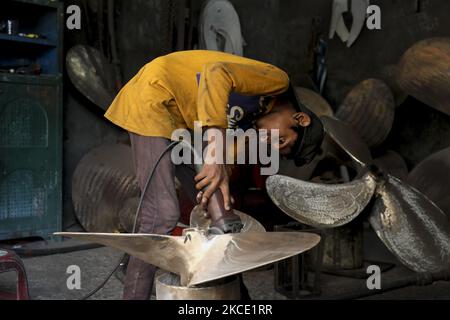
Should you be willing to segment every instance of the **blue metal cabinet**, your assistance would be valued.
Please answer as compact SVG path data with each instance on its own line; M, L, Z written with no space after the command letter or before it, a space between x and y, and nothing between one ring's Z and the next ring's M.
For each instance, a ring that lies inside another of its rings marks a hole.
M0 33L0 69L5 70L10 66L37 63L42 67L41 75L28 75L10 74L6 72L0 73L0 240L38 236L48 238L52 233L61 229L62 173L62 80L61 72L62 35L62 5L56 1L20 0L1 2L0 19L10 16L19 21L19 28L23 26L21 32L38 34L44 36L39 39L34 39Z

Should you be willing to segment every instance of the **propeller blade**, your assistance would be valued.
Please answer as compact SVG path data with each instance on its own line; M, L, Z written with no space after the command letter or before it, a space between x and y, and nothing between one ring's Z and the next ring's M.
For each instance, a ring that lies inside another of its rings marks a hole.
M347 43L347 48L351 47L358 37L362 30L365 25L367 10L369 4L369 0L353 0L351 3L351 9L353 20L352 26L350 32Z
M355 161L361 166L364 167L372 163L372 159L370 151L366 144L362 140L358 134L354 132L351 128L341 121L337 119L331 117L323 116L321 120L328 135Z
M245 44L245 41L242 36L239 17L232 3L227 0L225 1L219 1L212 0L204 2L200 18L199 26L200 30L200 48L209 50L226 52L243 57L243 48Z
M408 176L407 181L409 184L421 192L438 206L450 217L450 211L444 209L444 205L447 208L444 204L449 202L446 199L450 196L448 188L448 184L450 180L450 148L446 148L428 157L414 168Z
M186 230L184 237L179 237L144 234L103 234L81 233L56 233L55 235L71 237L103 244L126 252L144 261L163 269L180 275L182 286L192 286L219 279L263 266L299 254L312 248L320 242L320 236L312 233L290 232L278 232L274 233L256 232L210 236L206 236L204 232L194 229Z
M395 101L391 90L382 80L370 78L361 82L351 89L339 107L336 113L336 117L353 129L369 147L373 147L378 146L384 142L389 134L393 126L395 111Z
M320 236L314 233L298 232L247 232L249 233L231 234L217 236L210 240L212 244L209 251L197 265L194 273L189 283L190 286L200 284L254 269L272 263L297 255L313 248L320 242Z
M81 233L59 232L54 235L73 238L88 242L98 243L127 253L146 262L154 265L160 268L180 275L182 279L187 277L188 269L191 262L189 251L190 248L193 255L196 252L192 250L191 242L184 243L185 237L176 237L163 235L145 234L98 233Z
M394 151L388 150L378 157L373 160L373 164L379 168L383 173L390 174L400 179L406 179L408 175L408 167L403 157Z
M300 222L314 227L323 228L330 228L344 225L351 221L360 214L369 202L373 195L376 185L375 181L368 172L364 177L345 184L320 184L302 181L288 177L276 175L268 178L266 184L268 193L272 200L281 210L294 219Z
M433 38L420 41L414 45L405 52L398 65L397 72L397 81L401 89L407 94L412 96L426 104L450 116L450 41L449 36L440 38Z
M328 116L332 117L334 114L333 110L327 101L318 93L310 89L301 87L295 87L295 91L297 95L305 106L309 109L315 114L319 117L322 116Z
M200 206L196 206L191 212L190 219L190 227L199 229L206 230L210 227L211 221L206 215L205 217L205 212ZM247 232L266 232L266 231L262 224L252 217L244 213L234 209L234 213L240 217L243 224L243 227L240 232L242 233Z
M348 4L346 0L333 0L331 21L330 25L329 38L332 39L334 38L334 34L337 33L343 42L347 42L349 35L348 29L346 27L342 17L343 13L348 11Z
M375 202L370 215L370 222L379 237L393 254L406 266L416 272L435 272L450 269L450 221L444 213L421 193L395 177L388 175L377 186Z
M105 111L107 110L114 98L114 90L108 81L114 78L112 66L107 62L105 57L97 50L91 47L81 45L77 45L69 50L66 56L66 66L69 77L76 88L92 102Z

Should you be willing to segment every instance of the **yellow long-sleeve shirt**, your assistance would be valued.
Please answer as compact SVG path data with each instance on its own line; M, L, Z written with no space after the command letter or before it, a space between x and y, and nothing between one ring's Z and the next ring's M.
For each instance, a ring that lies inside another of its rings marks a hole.
M287 90L289 83L289 79L286 73L278 68L269 64L254 60L220 52L212 51L193 50L189 51L176 52L156 59L144 66L135 77L128 82L119 93L105 114L107 119L126 130L145 136L154 136L170 138L174 130L181 128L193 129L195 121L201 121L203 126L215 126L227 129L227 108L229 96L233 92L248 96L252 95L271 96L279 94Z

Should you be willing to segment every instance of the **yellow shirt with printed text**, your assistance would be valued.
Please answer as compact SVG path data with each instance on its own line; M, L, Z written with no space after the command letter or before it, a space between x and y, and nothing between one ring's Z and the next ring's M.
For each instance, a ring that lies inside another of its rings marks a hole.
M287 90L289 85L289 79L286 73L273 65L242 57L215 51L194 50L177 52L157 58L146 65L123 87L105 114L107 119L126 130L144 136L164 137L170 139L174 130L182 128L194 129L194 121L200 121L203 126L227 128L227 106L230 93L234 92L243 95L277 95ZM200 74L200 81L196 76Z

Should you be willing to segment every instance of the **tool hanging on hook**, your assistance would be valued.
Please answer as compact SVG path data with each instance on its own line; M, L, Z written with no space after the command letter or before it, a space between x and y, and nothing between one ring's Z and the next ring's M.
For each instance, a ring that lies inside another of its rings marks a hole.
M332 17L330 28L329 37L332 40L337 33L341 40L346 43L348 48L355 42L363 28L367 13L367 9L369 5L369 0L333 0ZM352 21L352 25L350 31L348 29L345 23L344 14L351 13Z

